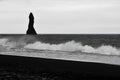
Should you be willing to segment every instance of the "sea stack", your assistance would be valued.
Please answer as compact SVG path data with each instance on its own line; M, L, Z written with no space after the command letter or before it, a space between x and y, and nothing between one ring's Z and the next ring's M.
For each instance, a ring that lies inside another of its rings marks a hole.
M29 20L28 29L26 33L28 35L36 35L37 34L34 28L34 17L32 13L32 11L29 15Z

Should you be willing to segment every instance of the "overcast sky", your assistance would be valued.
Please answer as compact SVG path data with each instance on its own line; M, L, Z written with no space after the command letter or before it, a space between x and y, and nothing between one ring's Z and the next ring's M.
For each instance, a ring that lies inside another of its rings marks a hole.
M49 33L56 33L63 34L61 33L71 34L90 33L120 33L120 0L0 0L0 34L9 33L25 34L28 24L28 16L31 10L33 13L35 17L35 24L34 26L36 30L39 34L42 33L42 34Z

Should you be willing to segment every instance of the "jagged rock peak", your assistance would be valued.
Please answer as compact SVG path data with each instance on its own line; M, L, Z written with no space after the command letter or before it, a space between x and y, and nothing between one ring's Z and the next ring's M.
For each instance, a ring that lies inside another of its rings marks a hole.
M30 12L29 17L29 21L28 28L26 32L27 35L36 35L37 34L34 28L34 17L32 12Z

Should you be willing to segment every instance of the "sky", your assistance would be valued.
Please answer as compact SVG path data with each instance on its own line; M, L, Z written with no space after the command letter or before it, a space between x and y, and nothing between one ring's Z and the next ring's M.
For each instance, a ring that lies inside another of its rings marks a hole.
M35 22L34 26L38 34L119 34L120 32L120 0L0 0L0 34L25 34L28 27L28 16L30 12L33 12L33 14L35 18Z

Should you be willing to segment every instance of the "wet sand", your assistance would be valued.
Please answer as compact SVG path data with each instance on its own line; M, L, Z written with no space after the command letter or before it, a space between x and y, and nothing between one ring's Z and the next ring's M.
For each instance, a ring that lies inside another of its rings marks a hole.
M103 63L107 64L120 65L120 56L116 55L106 55L96 54L88 53L76 52L72 52L58 51L41 50L42 51L38 50L39 51L35 50L26 50L28 51L24 50L26 51L13 51L9 52L11 51L7 52L0 52L0 54L8 55L21 56L31 57L40 58L56 59L64 60L77 61L90 62Z
M53 72L68 72L80 74L81 73L88 73L98 75L109 75L107 76L111 75L115 76L120 74L120 66L116 65L108 64L93 62L83 61L78 61L68 60L58 59L54 59L50 58L52 56L49 56L49 58L41 57L34 57L36 56L32 57L34 56L30 57L30 56L28 57L24 55L24 58L22 54L22 56L18 56L17 54L17 56L13 55L14 56L10 55L2 55L1 53L0 58L0 63L1 67L3 65L13 66L14 67L19 65L26 66L32 70L34 69L35 70L39 72L39 71L43 70ZM43 55L42 53L41 55Z

